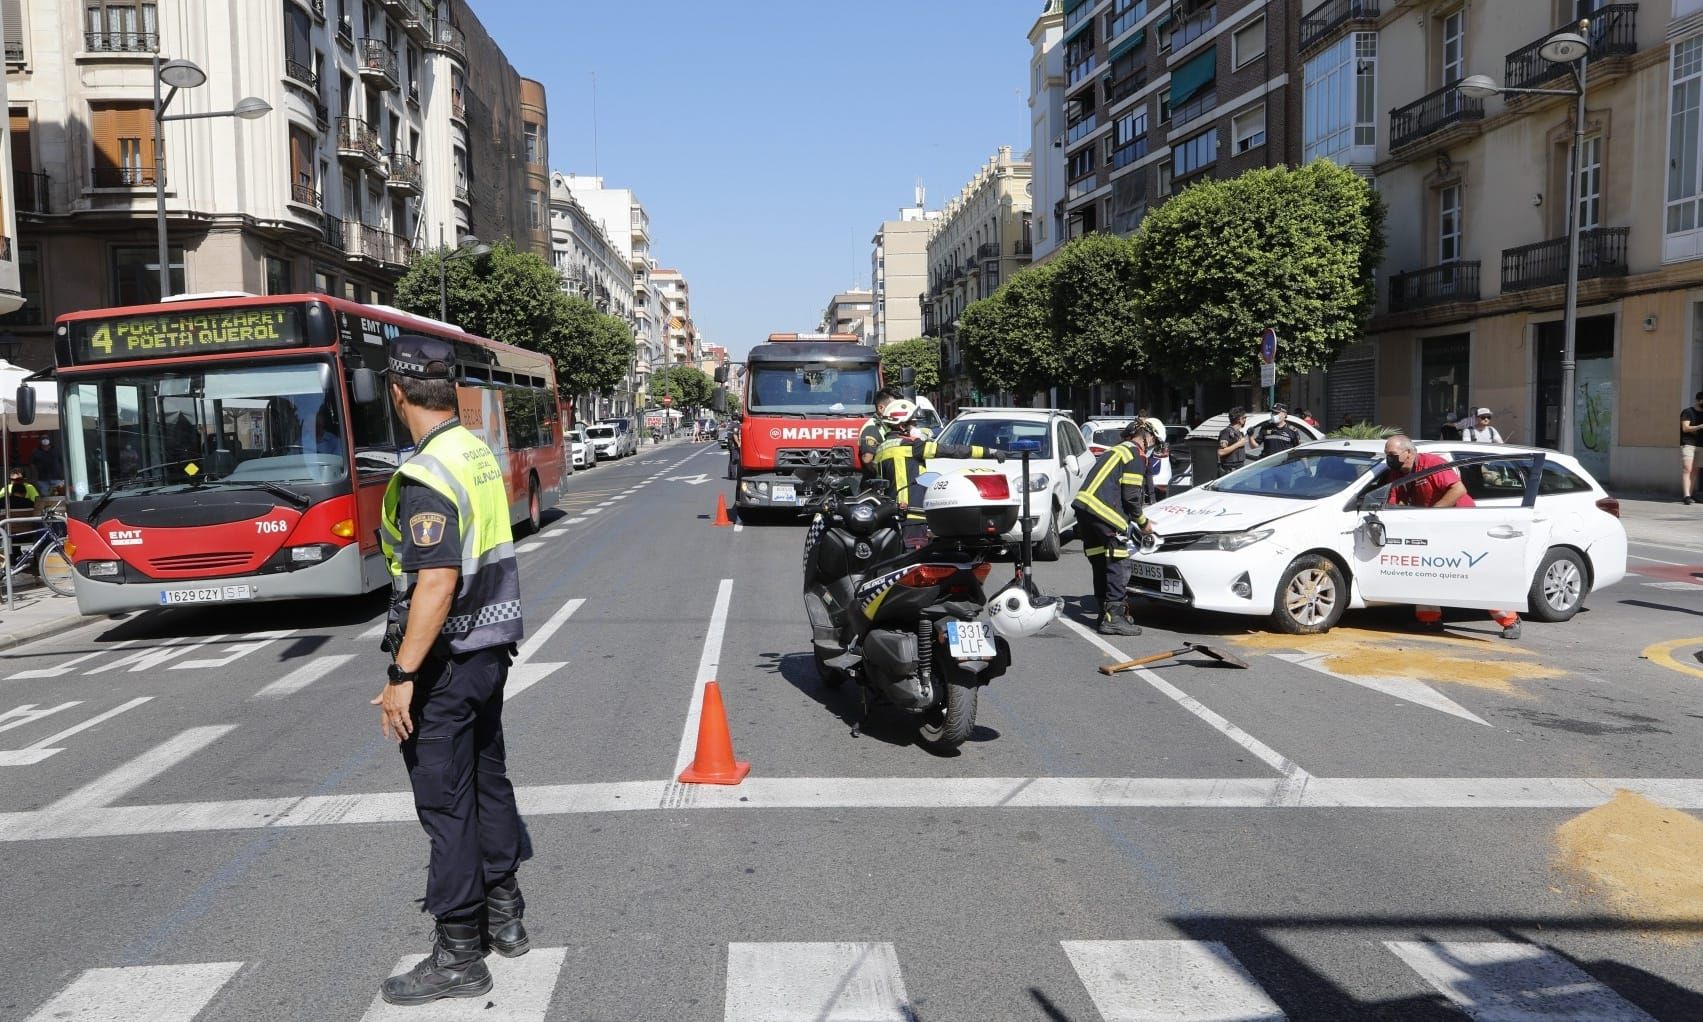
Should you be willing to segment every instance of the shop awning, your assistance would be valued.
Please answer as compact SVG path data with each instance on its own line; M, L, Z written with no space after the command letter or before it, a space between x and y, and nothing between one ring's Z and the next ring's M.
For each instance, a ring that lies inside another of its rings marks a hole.
M1108 57L1108 62L1114 62L1140 48L1145 43L1146 29L1144 28L1139 30L1129 39L1112 50Z
M1172 72L1170 86L1170 103L1173 109L1183 104L1215 81L1217 48L1211 48Z

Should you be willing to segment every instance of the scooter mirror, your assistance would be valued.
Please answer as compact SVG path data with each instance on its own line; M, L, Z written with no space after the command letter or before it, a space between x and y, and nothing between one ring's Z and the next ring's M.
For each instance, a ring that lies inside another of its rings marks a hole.
M932 471L921 474L917 480L918 484L925 488L929 488L941 478L941 473Z

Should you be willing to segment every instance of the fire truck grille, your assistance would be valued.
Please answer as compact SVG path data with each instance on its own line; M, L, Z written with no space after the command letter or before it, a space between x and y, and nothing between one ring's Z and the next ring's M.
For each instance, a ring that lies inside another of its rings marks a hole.
M777 467L786 468L853 468L854 449L848 447L840 446L831 448L781 449L777 451Z

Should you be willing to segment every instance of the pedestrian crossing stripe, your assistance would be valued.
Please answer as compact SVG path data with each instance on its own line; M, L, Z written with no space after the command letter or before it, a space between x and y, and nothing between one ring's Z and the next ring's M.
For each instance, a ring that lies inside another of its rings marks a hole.
M1205 940L1093 940L1060 942L1065 958L1102 1022L1278 1022L1289 1017L1224 943ZM1384 941L1382 960L1442 997L1474 1022L1654 1022L1653 1018L1565 957L1540 945L1516 941L1418 941ZM918 1011L901 974L899 945L888 942L741 942L727 944L723 1022L910 1022ZM80 974L26 1018L24 1022L195 1022L216 1016L210 1006L244 966L242 961L88 969ZM545 1022L554 1006L557 1018L581 1018L588 1008L572 1002L575 984L562 979L568 948L540 946L518 959L487 958L494 982L488 995L403 1008L385 1004L375 992L361 1022ZM411 955L398 960L392 975L408 971L422 956ZM1304 1016L1306 1005L1291 1006Z

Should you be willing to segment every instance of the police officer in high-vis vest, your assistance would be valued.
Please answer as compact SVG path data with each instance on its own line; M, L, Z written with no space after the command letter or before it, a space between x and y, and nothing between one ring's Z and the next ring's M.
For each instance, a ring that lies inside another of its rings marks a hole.
M512 958L530 949L515 869L531 852L507 772L501 716L508 667L523 633L519 586L503 473L491 450L458 422L453 347L437 339L405 335L392 342L388 364L390 397L417 450L394 474L384 496L379 540L395 583L386 649L393 654L387 686L373 703L381 708L381 731L401 744L419 819L431 842L425 906L438 922L432 952L408 973L384 980L380 993L391 1004L421 1004L443 997L480 997L493 986L484 958L487 949Z
M1084 551L1090 561L1099 616L1097 632L1110 635L1141 635L1141 630L1130 618L1126 598L1132 549L1141 533L1152 531L1143 509L1146 464L1147 426L1140 418L1123 427L1121 442L1103 453L1073 502L1083 534Z

